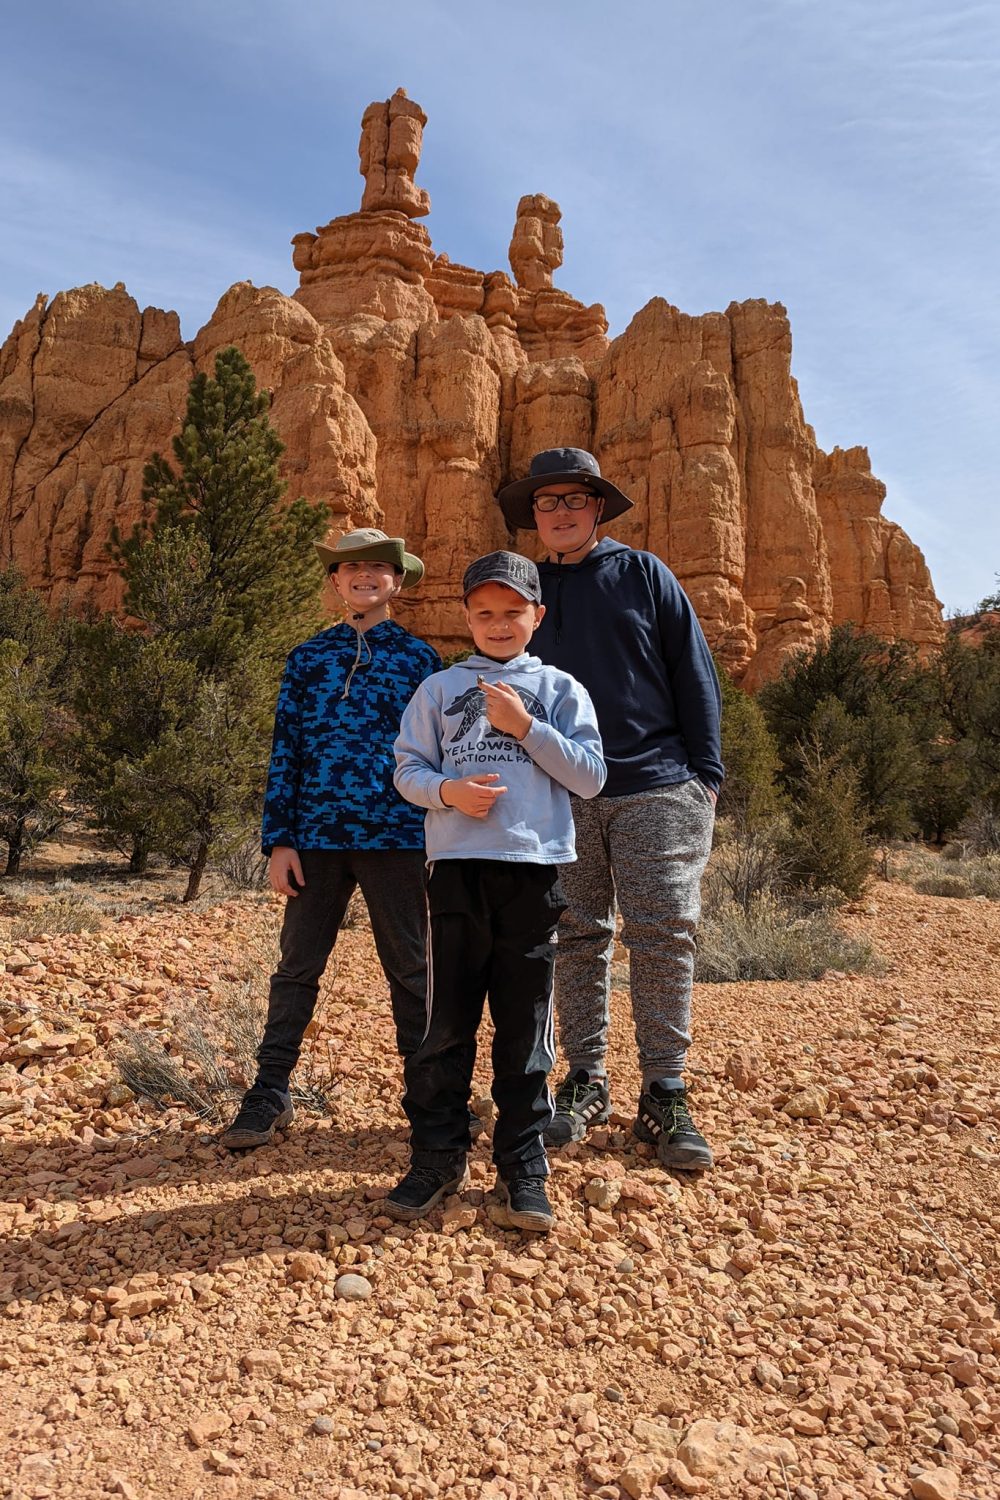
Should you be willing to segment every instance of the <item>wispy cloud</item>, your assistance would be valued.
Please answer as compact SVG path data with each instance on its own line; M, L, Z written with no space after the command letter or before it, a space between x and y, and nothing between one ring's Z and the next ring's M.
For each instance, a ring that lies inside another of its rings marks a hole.
M454 0L382 0L376 9L321 0L283 0L278 12L232 0L138 9L130 0L55 0L43 9L13 11L6 24L7 72L0 84L0 196L4 204L0 257L0 323L21 315L39 288L124 279L136 298L178 308L190 336L228 285L243 276L291 289L290 234L358 206L357 129L363 106L402 85L429 110L420 180L432 193L431 231L437 248L484 269L504 264L518 196L544 190L563 204L567 254L558 282L586 301L604 301L616 331L655 293L695 313L753 295L786 302L804 405L823 445L865 443L890 490L885 509L923 545L946 604L967 604L991 589L1000 556L1000 508L997 504L1000 315L994 270L1000 223L995 186L1000 163L1000 10L991 1L942 8L928 0L842 0L834 7L803 0L717 0L710 6L632 0L609 11L605 0L508 0L502 15Z

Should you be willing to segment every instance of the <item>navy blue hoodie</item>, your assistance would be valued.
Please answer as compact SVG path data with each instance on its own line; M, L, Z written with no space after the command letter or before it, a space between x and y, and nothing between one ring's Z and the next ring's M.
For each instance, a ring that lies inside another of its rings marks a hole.
M622 796L698 777L715 792L724 778L720 739L721 696L711 654L691 604L671 571L655 556L604 537L578 564L539 564L546 615L533 637L531 649L540 659L571 674L587 688L596 709L609 774L601 795Z

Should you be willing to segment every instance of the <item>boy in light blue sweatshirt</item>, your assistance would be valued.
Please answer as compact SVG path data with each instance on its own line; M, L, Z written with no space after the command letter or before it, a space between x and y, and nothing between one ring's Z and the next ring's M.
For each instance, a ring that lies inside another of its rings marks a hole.
M542 1136L553 1116L547 1076L554 1062L552 987L557 924L565 905L559 882L560 866L576 858L569 795L596 797L607 775L591 698L574 678L526 653L528 645L545 612L535 563L510 552L495 552L471 564L462 582L466 617L478 653L422 682L403 716L396 747L395 785L405 799L426 809L425 836L430 875L428 888L430 953L426 1030L422 1044L406 1062L404 1107L411 1124L411 1168L388 1197L388 1211L401 1220L423 1217L445 1194L467 1186L468 1110L477 1032L487 997L495 1029L492 1094L498 1110L493 1142L499 1194L511 1226L544 1231L554 1222L544 1186L548 1168Z

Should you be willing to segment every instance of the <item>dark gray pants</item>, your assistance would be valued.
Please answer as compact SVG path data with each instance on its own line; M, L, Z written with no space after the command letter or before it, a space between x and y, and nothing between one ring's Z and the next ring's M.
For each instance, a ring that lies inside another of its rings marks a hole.
M643 1080L680 1075L690 1041L691 996L701 880L713 837L714 807L704 784L694 780L621 797L573 798L577 862L563 867L562 882L568 905L560 927L555 983L560 1042L571 1069L604 1070L608 1036L611 964L618 904L623 914L623 941L629 952L631 1003Z
M280 962L271 980L266 1027L258 1053L258 1082L285 1091L315 1007L321 978L336 941L351 896L359 885L368 907L376 949L389 986L398 1050L404 1059L419 1046L425 1027L426 968L426 871L424 851L299 851L305 884L296 897L287 899L280 941Z

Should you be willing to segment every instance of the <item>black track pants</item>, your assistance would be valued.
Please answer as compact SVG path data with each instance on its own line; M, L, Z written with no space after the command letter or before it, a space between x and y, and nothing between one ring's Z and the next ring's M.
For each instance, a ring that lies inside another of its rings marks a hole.
M272 1088L285 1089L300 1052L303 1037L314 1012L320 980L333 949L351 896L359 884L368 908L377 953L388 982L398 1050L404 1057L419 1045L425 1025L426 959L426 872L424 851L306 851L299 852L306 884L295 898L288 897L280 939L280 962L271 980L266 1026L258 1054L258 1080Z
M492 1095L497 1106L493 1156L501 1176L548 1173L542 1135L553 1114L546 1078L554 1062L552 991L557 923L565 907L557 866L486 860L445 860L434 863L428 886L430 938L426 1034L418 1050L405 1061L405 1109L412 1126L411 1149L459 1154L469 1150L468 1106L478 1030L487 997L494 1026Z

